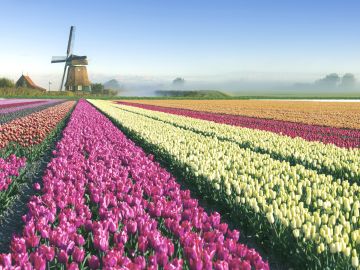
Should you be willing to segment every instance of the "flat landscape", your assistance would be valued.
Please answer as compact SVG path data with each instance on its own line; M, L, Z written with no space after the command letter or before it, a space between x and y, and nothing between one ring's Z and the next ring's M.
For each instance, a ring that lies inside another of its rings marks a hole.
M7 269L46 269L195 269L357 269L360 235L359 211L360 207L360 154L359 103L319 102L310 101L232 100L109 100L92 99L73 101L62 99L1 99L0 104L0 256L0 267Z
M360 270L360 49L359 20L360 1L352 0L337 1L223 0L94 1L78 0L46 1L28 0L24 1L0 1L0 198L0 270L309 270Z

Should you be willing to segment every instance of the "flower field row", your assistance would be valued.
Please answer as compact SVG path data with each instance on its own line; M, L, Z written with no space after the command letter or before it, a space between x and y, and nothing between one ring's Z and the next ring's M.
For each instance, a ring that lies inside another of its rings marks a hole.
M2 161L3 171L0 167L0 183L1 187L0 192L0 223L1 225L4 213L11 212L11 207L20 195L29 185L31 186L36 174L41 173L42 163L46 157L60 131L65 119L69 114L75 103L74 101L57 104L63 101L57 101L56 103L52 102L46 105L42 105L43 110L26 115L8 122L0 126L0 157ZM0 245L5 240L0 238ZM21 173L18 172L21 167Z
M13 106L6 108L0 109L0 114L6 114L30 108L32 108L47 104L53 104L62 100L51 99L49 100L35 101L31 102L27 102L18 106Z
M40 104L34 104L28 105L6 109L0 111L0 125L4 124L15 119L23 117L32 113L34 113L48 108L64 102L64 100L61 100L54 99L50 100L47 100L44 102Z
M309 142L300 138L292 138L268 132L244 128L240 128L187 117L174 115L125 105L113 105L113 106L135 113L164 122L208 136L214 136L221 140L225 140L239 144L243 148L247 148L255 152L264 153L268 154L275 159L288 161L292 164L300 164L304 166L318 171L318 172L332 175L336 177L354 182L360 182L360 150L356 149L346 149L337 147L333 145L326 145L322 143L314 142Z
M0 149L7 147L11 143L25 147L41 143L46 137L66 115L74 105L74 101L69 101L46 109L26 116L21 118L16 119L9 122L0 126Z
M263 239L271 238L273 245L285 254L292 252L293 259L306 263L307 268L332 269L346 269L352 266L356 268L359 264L358 259L360 232L359 212L360 208L360 190L358 185L339 180L330 175L320 174L314 170L308 169L301 165L292 165L288 162L275 160L268 155L241 148L234 142L220 140L215 137L207 136L132 112L122 109L116 109L107 101L91 100L90 102L117 122L132 137L152 150L157 157L162 157L172 164L170 166L179 168L192 179L191 184L197 186L200 192L216 201L226 205L235 212L250 220L249 225L254 227L257 235Z
M287 121L303 123L313 125L327 126L343 128L360 129L360 109L359 102L327 102L305 101L255 100L129 100L130 102L176 108L190 109L191 110L225 114L238 115Z
M322 142L328 144L335 144L336 146L348 148L360 148L360 130L352 129L344 129L332 127L305 124L301 123L250 117L238 115L220 114L208 112L177 108L166 107L122 101L117 103L126 105L133 106L145 109L186 116L194 118L206 120L219 123L267 131L274 132L278 134L285 135L293 138L300 137L306 140Z
M220 222L220 215L216 213L208 215L190 195L188 191L181 190L175 179L128 139L104 116L85 101L79 101L64 132L63 137L54 151L55 156L48 165L43 180L42 186L36 185L41 191L42 195L33 197L29 203L29 213L24 217L25 225L22 235L13 239L10 253L0 255L0 263L1 267L28 269L62 268L71 269L159 269L230 269L269 269L267 264L256 251L238 243L239 232L229 230L227 224Z
M0 99L0 106L3 105L8 104L27 102L39 101L41 99L24 99L12 98L10 99Z
M37 104L44 102L46 100L38 100L36 101L29 101L17 102L4 104L0 104L0 112L3 109L15 107L18 107L26 105Z

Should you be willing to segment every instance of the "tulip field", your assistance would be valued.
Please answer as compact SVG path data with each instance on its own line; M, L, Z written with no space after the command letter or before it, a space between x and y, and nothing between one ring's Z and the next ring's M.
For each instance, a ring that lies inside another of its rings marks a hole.
M36 101L26 100L0 100L0 107L5 108L0 110L0 217L0 240L1 238L0 249L12 236L5 231L6 224L12 227L11 223L15 222L14 218L13 209L20 207L20 201L25 207L27 202L26 198L30 196L29 188L32 188L31 183L36 174L40 174L43 166L47 160L46 157L51 152L55 142L65 124L65 118L69 116L71 110L75 103L72 101L65 102L64 100L40 100Z
M28 99L0 100L0 269L247 269L359 269L360 235L360 143L359 108L351 104L341 108L325 103L322 109L306 102L259 101L181 100L81 100L77 101ZM310 118L316 114L316 124Z
M120 103L147 109L181 115L220 123L269 131L294 138L299 137L312 141L318 141L326 143L331 143L341 147L350 148L358 148L360 144L360 108L359 103L339 103L335 102L331 103L312 102L308 103L275 101L275 105L270 102L263 104L265 101L256 101L210 100L206 101L198 100L193 101L189 100L185 102L177 101L169 101L169 104L163 100L149 100L143 101L132 100ZM249 107L254 106L253 110L246 110L241 108L245 105ZM196 106L190 102L200 103Z
M308 124L353 129L360 129L360 113L359 102L326 102L314 101L308 102L285 100L185 100L166 100L129 100L127 102L172 108L178 108L196 111L206 112L229 115L234 115L259 118L264 119L280 120Z

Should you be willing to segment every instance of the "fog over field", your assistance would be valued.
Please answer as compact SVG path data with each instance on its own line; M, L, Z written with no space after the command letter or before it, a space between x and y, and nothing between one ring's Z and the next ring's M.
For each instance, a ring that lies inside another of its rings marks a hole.
M340 74L333 73L325 75L311 74L284 74L262 73L255 73L245 72L236 77L234 74L213 76L184 76L185 83L179 85L172 82L175 77L152 77L130 76L99 76L97 81L102 83L111 79L116 79L121 85L122 93L126 95L153 95L155 90L219 90L231 94L289 94L305 94L314 93L325 94L360 93L360 83L356 80L356 76L350 73ZM294 77L297 76L298 80Z
M360 96L360 74L354 74L346 72L340 73L311 73L251 72L247 71L235 73L202 75L182 74L177 74L158 76L132 75L111 74L95 73L89 70L89 75L93 83L106 83L107 81L114 80L119 84L120 95L131 96L153 96L157 90L218 90L231 95L266 95L270 94L287 95L306 95L310 94L317 95L339 95L343 94ZM26 73L39 85L47 89L51 81L51 91L59 89L60 79L59 74L44 74L36 72L37 73ZM15 82L18 78L12 73L0 72L0 77L4 76L13 79ZM172 83L178 75L186 81L181 85Z
M99 74L88 72L94 83L104 83L110 80L115 79L121 86L121 93L125 95L139 95L152 96L156 90L219 90L231 94L298 94L321 93L334 94L349 93L360 94L360 83L357 79L360 75L347 73L312 74L306 73L282 73L260 72L245 72L237 74L231 74L192 76L191 75L183 76L185 83L181 85L177 85L172 83L177 76L153 76L131 75L115 75ZM48 82L52 81L51 90L58 90L59 78L58 74L28 74L40 85L48 89Z

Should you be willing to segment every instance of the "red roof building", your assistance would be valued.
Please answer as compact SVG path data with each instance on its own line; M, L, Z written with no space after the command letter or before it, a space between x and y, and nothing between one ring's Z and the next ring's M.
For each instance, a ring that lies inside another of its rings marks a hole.
M19 87L35 89L43 91L46 91L46 89L39 86L35 84L29 76L23 75L18 79L18 81L16 83L16 88L21 88Z

